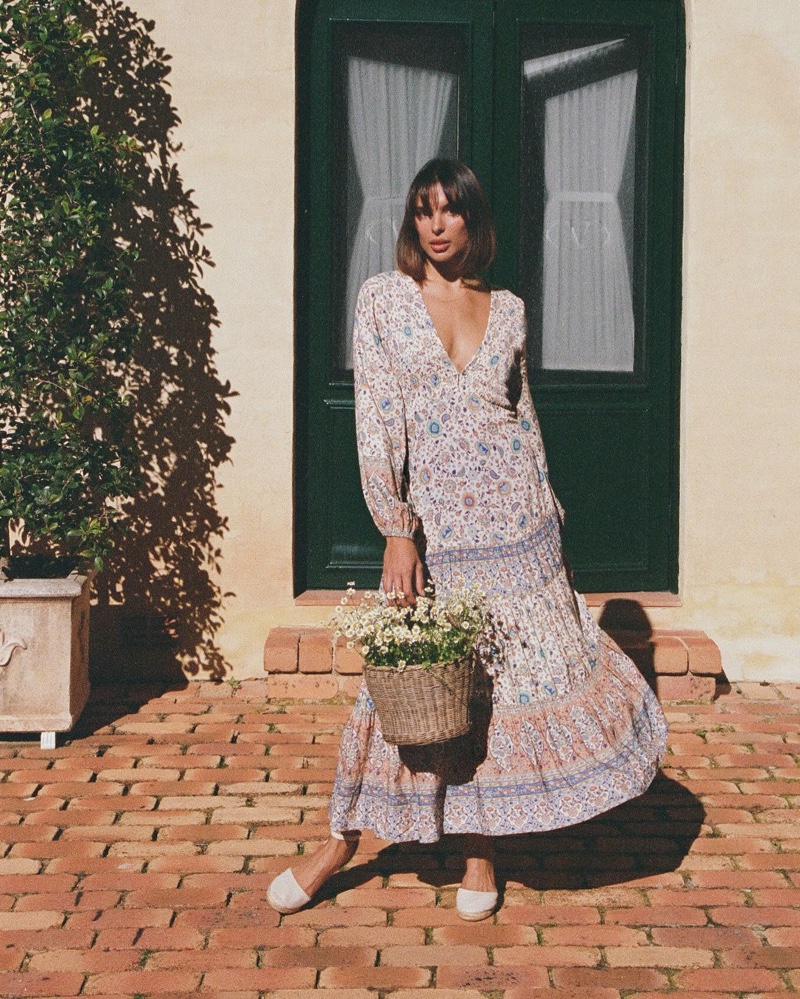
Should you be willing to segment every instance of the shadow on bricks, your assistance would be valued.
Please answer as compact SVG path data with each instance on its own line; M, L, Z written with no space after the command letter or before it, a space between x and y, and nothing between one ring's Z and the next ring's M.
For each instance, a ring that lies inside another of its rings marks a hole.
M678 870L700 832L706 814L700 801L682 785L660 772L646 793L585 822L554 831L495 838L498 887L525 887L540 890L572 890L615 885ZM444 836L439 843L428 845L415 843L395 844L384 849L373 859L335 875L319 893L319 900L330 900L343 891L358 887L375 878L398 874L416 874L421 881L439 889L460 879L463 862L461 858L461 836Z
M153 700L162 696L169 691L177 691L185 689L189 683L184 679L176 682L135 686L119 684L111 684L93 687L88 702L77 723L69 734L61 737L61 743L68 743L72 741L94 736L127 716L137 715L141 708Z

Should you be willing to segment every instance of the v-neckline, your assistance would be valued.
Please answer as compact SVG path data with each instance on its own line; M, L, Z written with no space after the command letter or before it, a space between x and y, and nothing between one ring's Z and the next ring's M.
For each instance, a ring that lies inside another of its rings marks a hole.
M482 351L489 334L493 317L495 298L495 293L494 289L489 289L490 301L489 310L483 336L478 346L466 364L459 370L446 348L436 327L422 293L420 286L416 280L409 275L409 279L414 286L425 317L437 341L441 351L456 373L460 378L474 362Z

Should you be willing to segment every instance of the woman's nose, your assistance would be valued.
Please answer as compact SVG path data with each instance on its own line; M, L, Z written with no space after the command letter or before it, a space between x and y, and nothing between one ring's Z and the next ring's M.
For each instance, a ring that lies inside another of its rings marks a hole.
M434 210L431 220L431 225L434 232L439 233L443 232L445 228L444 214Z

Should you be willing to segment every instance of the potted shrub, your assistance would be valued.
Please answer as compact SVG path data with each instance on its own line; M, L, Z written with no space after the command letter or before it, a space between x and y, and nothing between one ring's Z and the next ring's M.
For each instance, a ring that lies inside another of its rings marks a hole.
M14 0L0 10L0 436L0 536L6 581L0 582L0 731L42 731L43 743L54 744L54 732L70 729L88 697L88 609L90 576L110 550L121 501L136 488L139 459L132 444L130 400L125 395L125 366L140 330L127 317L133 254L115 232L115 214L127 195L126 165L137 153L136 143L125 134L107 134L95 123L87 85L103 56L80 22L81 0Z

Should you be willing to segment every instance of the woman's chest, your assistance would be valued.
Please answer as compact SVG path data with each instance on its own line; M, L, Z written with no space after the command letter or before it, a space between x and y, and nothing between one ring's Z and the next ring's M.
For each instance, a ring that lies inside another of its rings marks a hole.
M516 409L520 394L520 354L519 325L495 302L487 317L485 329L461 364L456 363L460 358L451 357L426 308L418 308L411 302L407 307L388 310L379 318L380 336L403 394L407 406L418 407L434 401L455 397L470 400L474 408L478 403L510 410Z
M492 293L469 290L456 298L444 300L430 294L422 296L428 316L445 352L458 372L464 371L479 351L486 336L491 321L492 303Z

